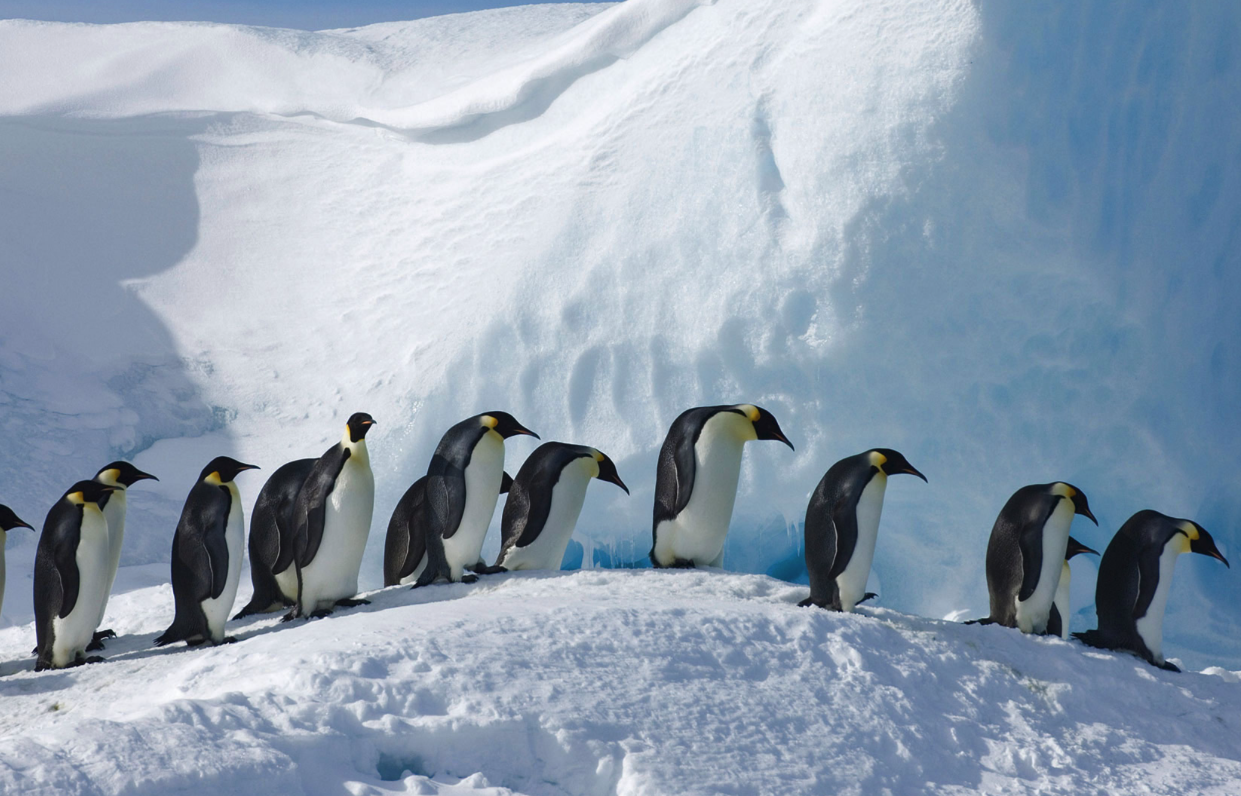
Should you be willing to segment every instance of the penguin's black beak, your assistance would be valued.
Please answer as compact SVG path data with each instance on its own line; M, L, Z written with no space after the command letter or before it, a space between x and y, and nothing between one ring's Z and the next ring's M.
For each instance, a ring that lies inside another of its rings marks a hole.
M1072 537L1069 536L1065 559L1068 560L1077 555L1086 553L1099 555L1098 551L1088 547Z
M511 435L529 435L536 439L542 439L536 433L518 424L511 431Z
M1191 552L1197 553L1217 559L1225 564L1226 567L1230 568L1229 563L1215 545L1213 538L1204 530L1200 530L1199 538L1191 541L1190 546Z
M787 445L790 449L795 451L794 445L784 435L781 431L777 431L773 433L772 439L782 442Z
M250 470L258 470L262 469L259 466L250 464L242 464L237 468L239 472Z
M19 519L16 525L12 526L15 528L19 527L28 529L35 530L31 525Z
M152 480L158 482L158 478L152 474L140 471L136 471L133 476L133 482L135 483L142 480Z
M920 478L925 482L929 483L929 482L925 475L910 465L906 469L901 471L902 473L909 474L916 476Z
M615 466L614 462L605 456L598 464L599 468L599 475L597 476L599 480L615 484L625 491L627 495L631 493L628 487L624 484L619 475Z

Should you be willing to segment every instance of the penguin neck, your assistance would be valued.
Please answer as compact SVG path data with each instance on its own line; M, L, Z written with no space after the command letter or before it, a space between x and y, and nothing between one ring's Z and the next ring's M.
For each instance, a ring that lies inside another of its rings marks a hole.
M342 448L350 451L350 460L358 464L363 464L369 467L369 456L365 438L361 439L356 442L352 440L348 429L346 429L341 441Z

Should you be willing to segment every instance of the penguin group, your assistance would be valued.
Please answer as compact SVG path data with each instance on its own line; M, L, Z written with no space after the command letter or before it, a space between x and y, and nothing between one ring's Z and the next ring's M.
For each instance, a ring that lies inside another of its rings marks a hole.
M244 550L248 549L254 596L233 618L284 611L283 621L316 618L368 602L358 598L358 578L373 516L375 485L366 440L375 418L360 412L349 417L339 441L317 458L298 459L277 468L259 491L247 540L237 476L259 467L221 455L205 465L190 490L172 539L171 574L175 618L155 644L220 645L234 641L225 630L240 581ZM611 458L593 447L554 441L541 443L512 477L505 470L505 441L515 436L540 437L505 411L489 411L465 419L445 431L424 474L408 487L391 514L384 546L383 585L425 587L438 582L469 583L483 576L507 571L559 569L593 478L629 491ZM69 488L47 513L35 559L36 671L94 662L112 631L99 629L119 565L129 487L156 477L119 460ZM694 407L675 418L658 455L649 561L657 568L721 567L747 441L770 440L794 447L770 412L753 404ZM1070 560L1078 554L1098 554L1069 535L1074 516L1098 523L1081 488L1060 481L1021 487L1003 505L992 529L984 559L991 614L973 622L1068 638ZM1132 653L1156 666L1177 670L1162 654L1162 623L1177 555L1194 551L1228 564L1208 532L1195 522L1146 510L1134 514L1120 529L1102 554L1096 590L1098 629L1071 634L1089 646ZM804 555L811 593L799 605L848 612L877 595L865 591L874 557L888 476L906 474L928 481L898 450L875 447L832 464L811 494L804 519ZM492 566L481 559L486 533L503 494L500 553ZM0 543L9 530L32 527L0 504ZM0 601L3 597L4 561L0 554Z

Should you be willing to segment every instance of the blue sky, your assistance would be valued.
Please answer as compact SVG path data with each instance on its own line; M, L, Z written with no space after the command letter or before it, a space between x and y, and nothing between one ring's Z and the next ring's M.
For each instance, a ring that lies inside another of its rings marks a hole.
M320 29L356 26L385 21L404 20L449 13L526 4L512 0L327 0L195 0L189 3L170 0L0 0L0 18L16 18L103 23L143 20L187 20L225 22L307 29ZM560 2L564 0L540 0L544 2Z

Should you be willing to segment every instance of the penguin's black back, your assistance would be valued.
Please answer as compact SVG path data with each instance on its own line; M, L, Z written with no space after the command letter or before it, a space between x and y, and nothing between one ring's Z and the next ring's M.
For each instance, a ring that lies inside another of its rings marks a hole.
M456 533L463 515L467 497L464 473L471 461L473 450L481 439L490 429L480 423L477 417L470 417L453 426L445 433L436 449L428 468L426 489L431 531L441 539L450 538Z
M1158 583L1160 557L1169 538L1176 533L1172 519L1152 510L1142 510L1131 516L1117 532L1105 550L1100 562L1096 586L1096 610L1098 617L1098 630L1078 635L1091 645L1112 649L1130 649L1149 658L1153 657L1136 631L1136 619L1146 615Z
M657 467L652 533L652 562L656 530L661 522L674 519L688 504L692 494L696 466L694 448L707 421L720 412L730 411L742 414L732 405L693 408L685 411L674 420L660 451Z
M394 510L389 523L385 543L384 568L384 586L397 585L414 571L426 552L426 539L428 519L426 511L426 487L427 477L423 476L414 482L404 494Z
M857 542L856 508L862 493L879 470L870 461L869 451L839 460L829 468L812 494L808 505L804 528L806 564L811 586L810 601L816 605L839 608L839 597L835 579L847 566Z
M991 605L990 621L1009 627L1016 627L1016 611L1014 599L1026 600L1035 591L1041 572L1043 543L1042 538L1043 528L1062 497L1051 492L1053 484L1035 484L1020 488L1012 495L1001 510L991 532L986 555L986 572Z
M268 610L274 605L283 604L285 601L274 575L284 571L293 563L295 530L294 507L298 493L317 460L309 458L289 462L277 469L266 482L259 493L252 513L248 543L254 592L250 602L234 618L239 618Z
M34 581L34 605L36 620L37 649L40 662L46 661L50 666L53 637L53 620L58 617L62 619L68 616L76 606L80 581L76 558L77 549L80 539L83 506L74 504L62 497L52 508L46 518L36 550Z
M534 542L542 531L550 511L553 491L564 468L577 459L594 456L594 450L589 447L549 441L536 449L524 462L511 486L502 516L502 542L498 562L510 548L527 546Z
M208 636L209 630L201 606L202 601L219 597L226 586L229 558L226 536L227 523L232 504L231 492L226 486L210 484L200 479L192 488L186 500L173 540L171 569L175 608L173 624L154 642L159 645Z
M316 460L296 496L294 503L294 519L295 553L298 566L305 569L314 559L322 541L326 516L326 503L334 488L338 477L351 454L349 448L338 442Z

